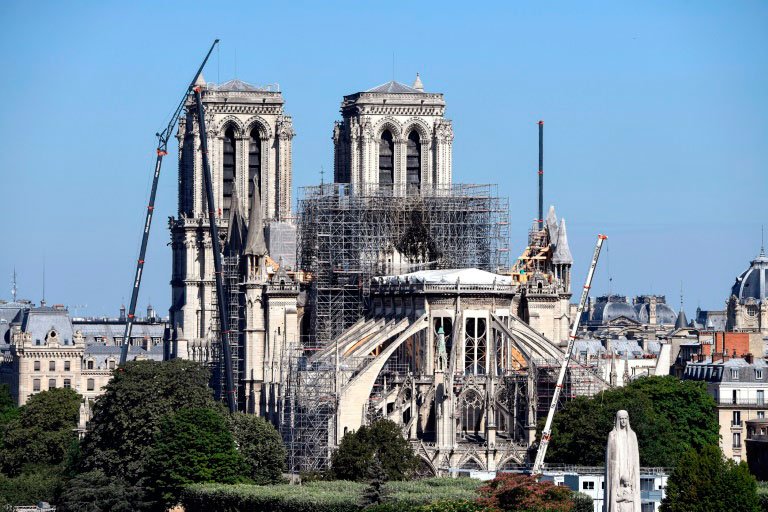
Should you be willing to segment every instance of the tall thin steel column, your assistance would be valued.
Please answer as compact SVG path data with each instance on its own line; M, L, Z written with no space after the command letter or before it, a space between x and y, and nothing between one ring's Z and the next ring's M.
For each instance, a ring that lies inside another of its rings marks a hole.
M544 173L543 166L543 127L544 123L541 119L538 123L539 133L539 155L538 178L539 183L538 186L538 224L539 230L543 229L544 218L543 213L543 177Z

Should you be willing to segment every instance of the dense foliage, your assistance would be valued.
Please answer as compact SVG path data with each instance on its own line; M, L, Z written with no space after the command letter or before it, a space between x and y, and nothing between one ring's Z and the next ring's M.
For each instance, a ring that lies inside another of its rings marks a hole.
M237 413L229 417L230 427L239 452L243 457L248 466L247 476L256 484L266 484L279 483L282 479L282 474L285 470L286 451L280 435L271 423L258 416Z
M19 506L35 504L40 501L53 503L57 492L61 486L62 480L62 466L44 465L27 465L21 474L14 477L7 477L0 474L0 507L7 505Z
M61 388L41 392L30 397L26 404L18 409L18 413L3 427L2 446L0 453L0 468L6 476L19 476L25 464L50 465L58 465L65 461L66 456L71 447L77 440L75 429L78 423L81 398L74 390Z
M555 462L588 465L604 465L606 438L614 425L616 411L623 409L628 411L632 428L637 433L641 465L672 467L676 465L679 458L690 448L700 451L706 446L717 445L719 441L719 427L713 398L707 393L704 383L693 381L682 381L672 376L639 378L625 387L606 391L592 398L578 397L565 405L555 416L553 424L553 434L548 453L548 462Z
M15 404L15 402L12 397L9 386L6 384L0 384L0 442L2 442L3 436L2 432L4 426L17 416L19 411Z
M666 496L662 504L661 512L705 512L714 510L725 511L757 512L761 510L755 478L749 473L746 463L742 462L738 464L731 460L726 460L718 446L707 446L699 452L691 449L683 455L667 482Z
M146 361L129 362L118 370L105 389L105 393L96 401L90 429L81 446L82 459L79 468L84 472L99 470L110 477L118 477L135 485L147 472L153 437L158 433L163 415L183 408L216 407L208 387L209 373L203 366L190 361L178 359L164 362Z
M514 512L571 512L574 508L573 493L569 488L555 485L551 482L538 482L533 476L513 473L501 473L479 491L483 497L480 502L495 510Z
M394 481L407 479L414 473L419 464L419 460L408 441L403 437L399 427L393 421L381 419L374 422L369 426L361 426L359 430L346 434L332 457L331 466L331 472L334 477L341 480L364 481L368 479L368 470L373 463L377 454L380 459L388 480Z
M182 504L187 512L266 510L278 512L356 512L362 509L361 497L366 488L365 484L346 481L325 481L306 484L300 486L287 484L266 486L246 485L197 484L186 487L182 496ZM440 510L459 512L480 512L488 509L474 503L478 496L477 489L482 483L471 479L432 478L418 481L392 482L387 483L387 502L372 509L389 512L389 510L430 512ZM431 508L415 508L430 504L438 500L441 506L451 503L453 508L434 508L438 505L430 505Z
M139 510L147 510L150 505L146 498L146 490L140 487L131 485L119 478L108 477L100 470L83 473L68 481L62 490L56 502L57 510L63 512L131 512Z
M237 451L225 417L216 410L204 408L194 408L180 410L163 418L150 451L149 474L149 483L156 500L167 505L175 505L184 485L203 482L236 483L247 483L248 468L243 458Z

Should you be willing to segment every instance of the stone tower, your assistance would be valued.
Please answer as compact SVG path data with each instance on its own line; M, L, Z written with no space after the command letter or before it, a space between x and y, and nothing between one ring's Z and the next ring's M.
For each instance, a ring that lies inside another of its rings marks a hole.
M334 150L334 180L338 183L349 183L355 186L379 186L392 187L397 193L427 185L447 186L451 184L452 147L453 133L451 121L444 118L445 106L443 94L426 92L418 74L412 87L392 81L362 92L344 96L341 106L342 120L335 123L333 132Z
M197 84L201 89L206 118L210 168L213 186L214 210L222 238L224 283L232 331L233 363L240 408L269 415L267 394L262 393L274 374L272 357L283 349L275 343L293 342L286 336L296 337L296 287L270 255L270 246L264 235L265 228L290 223L291 189L291 145L294 134L290 115L285 114L283 96L275 86L257 87L236 79L219 85L206 84L201 77ZM216 360L219 340L212 247L209 232L195 100L191 96L179 125L179 218L170 218L171 244L173 253L171 322L172 334L171 356L211 363ZM273 280L280 273L280 284ZM269 299L273 296L280 296L280 301ZM277 302L282 309L276 312Z

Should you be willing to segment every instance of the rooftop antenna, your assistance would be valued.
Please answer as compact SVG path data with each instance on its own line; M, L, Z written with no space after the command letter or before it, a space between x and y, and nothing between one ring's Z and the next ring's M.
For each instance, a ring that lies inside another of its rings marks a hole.
M324 183L324 169L323 165L321 165L321 169L320 173L321 177L321 187Z
M761 248L760 255L763 256L765 255L764 246L764 226L765 225L761 224Z
M16 273L15 267L14 266L13 273L12 286L11 290L12 296L12 301L16 303L17 293L17 283L16 278L17 274Z
M41 306L45 306L45 259L45 255L43 255L42 279L42 297Z
M683 308L683 283L681 280L680 287L680 309L682 312Z
M396 80L395 79L395 53L393 50L392 57L392 81Z
M234 77L237 78L238 78L237 69L237 50L235 47L234 54L234 68L235 66L234 73Z

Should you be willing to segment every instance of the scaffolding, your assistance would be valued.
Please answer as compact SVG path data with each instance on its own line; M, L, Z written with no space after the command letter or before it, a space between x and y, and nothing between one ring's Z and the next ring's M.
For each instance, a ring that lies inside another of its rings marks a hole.
M241 286L240 256L236 254L227 254L222 261L223 265L225 301L227 300L230 331L222 336L218 315L217 300L216 294L213 294L212 309L212 331L213 336L211 366L212 380L215 398L223 401L227 398L222 394L226 387L226 378L222 356L223 352L219 340L225 340L229 343L232 362L232 369L234 380L234 390L236 401L241 409L245 402L244 389L241 385L243 365L241 360L242 348L245 340L241 337L242 329L242 318L241 311L243 306Z
M493 272L508 270L508 240L509 236L508 199L498 197L496 185L459 184L444 186L426 186L399 191L389 187L328 184L300 188L298 265L312 275L309 297L313 342L321 345L329 342L360 318L363 312L371 278L377 275L398 274L418 270L474 267Z

